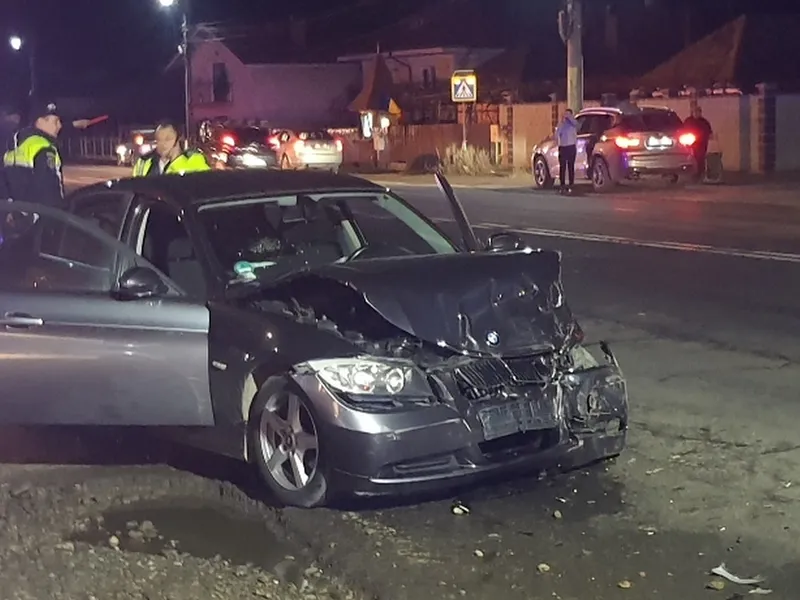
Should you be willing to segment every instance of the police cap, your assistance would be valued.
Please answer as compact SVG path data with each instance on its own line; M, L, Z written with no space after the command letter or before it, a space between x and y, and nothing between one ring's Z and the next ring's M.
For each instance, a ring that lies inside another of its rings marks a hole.
M51 101L34 101L31 105L29 115L31 123L35 123L40 118L53 115L60 116L59 111L55 103Z

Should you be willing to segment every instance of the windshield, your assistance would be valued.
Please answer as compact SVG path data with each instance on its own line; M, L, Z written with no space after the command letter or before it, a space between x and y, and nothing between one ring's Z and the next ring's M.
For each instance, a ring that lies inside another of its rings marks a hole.
M681 127L682 121L678 115L673 111L661 110L651 110L633 115L625 115L622 120L622 125L626 128L632 131L671 131L676 130Z
M216 260L229 281L271 280L296 271L347 261L415 255L450 254L458 251L454 244L440 231L400 198L387 193L348 193L285 194L277 197L252 198L208 205L201 208L199 217Z

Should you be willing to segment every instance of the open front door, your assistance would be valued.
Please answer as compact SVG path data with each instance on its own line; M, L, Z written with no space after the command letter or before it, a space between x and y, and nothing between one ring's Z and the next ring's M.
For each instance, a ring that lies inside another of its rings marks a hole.
M442 173L437 172L435 175L436 183L440 190L446 197L448 201L455 220L459 228L464 246L467 251L472 252L481 250L481 245L470 223L462 206L449 182Z
M208 309L204 305L187 302L177 294L141 300L116 300L114 290L120 270L129 265L146 262L105 232L62 211L19 202L0 203L0 361L0 424L45 425L70 425L201 426L214 424L208 381Z

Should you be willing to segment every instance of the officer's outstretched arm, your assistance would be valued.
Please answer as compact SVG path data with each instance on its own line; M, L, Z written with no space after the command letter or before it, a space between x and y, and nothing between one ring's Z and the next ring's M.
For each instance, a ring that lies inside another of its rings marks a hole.
M33 178L31 189L30 201L36 203L59 208L63 208L63 190L59 162L55 150L46 148L40 151L34 159Z

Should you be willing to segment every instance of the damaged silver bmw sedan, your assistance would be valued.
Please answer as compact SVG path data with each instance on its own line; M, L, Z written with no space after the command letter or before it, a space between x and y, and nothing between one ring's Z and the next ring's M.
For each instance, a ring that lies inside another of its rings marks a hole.
M308 172L214 172L113 181L81 189L70 198L70 213L19 202L1 202L0 279L2 422L39 425L114 425L177 428L194 444L253 463L272 492L286 505L319 506L339 495L388 495L435 489L474 481L493 473L518 474L549 467L573 468L620 454L626 442L627 386L610 348L600 343L597 357L589 349L564 297L559 253L528 248L512 234L499 232L480 242L446 179L436 177L460 233L455 241L392 191L354 177Z

